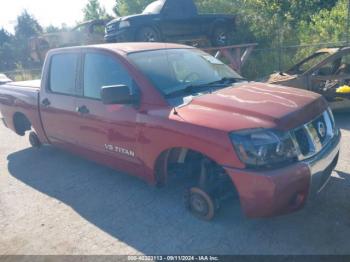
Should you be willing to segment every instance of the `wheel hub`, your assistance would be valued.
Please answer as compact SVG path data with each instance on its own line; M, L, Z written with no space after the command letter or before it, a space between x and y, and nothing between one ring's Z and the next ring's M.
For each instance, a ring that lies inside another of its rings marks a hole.
M197 195L193 195L191 199L191 205L194 210L195 211L201 214L206 214L208 211L208 206L203 198Z

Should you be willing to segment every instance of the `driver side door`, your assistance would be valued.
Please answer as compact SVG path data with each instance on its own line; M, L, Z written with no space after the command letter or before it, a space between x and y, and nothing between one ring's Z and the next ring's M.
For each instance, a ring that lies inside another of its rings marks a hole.
M137 140L140 132L140 128L137 122L138 109L132 105L104 105L101 99L101 89L103 86L126 85L132 89L135 85L132 76L118 59L110 54L96 51L88 51L83 53L82 68L80 86L80 96L76 100L77 114L79 119L77 124L79 136L77 137L77 141L80 147L84 149L90 156L99 161L120 169L127 172L135 173L135 170L142 169L142 163L140 158L141 152Z

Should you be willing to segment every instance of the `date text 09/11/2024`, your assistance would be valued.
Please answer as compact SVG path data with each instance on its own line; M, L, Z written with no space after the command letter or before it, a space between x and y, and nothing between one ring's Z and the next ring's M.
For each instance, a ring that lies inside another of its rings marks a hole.
M219 257L215 256L128 256L127 259L129 261L218 261L220 260Z

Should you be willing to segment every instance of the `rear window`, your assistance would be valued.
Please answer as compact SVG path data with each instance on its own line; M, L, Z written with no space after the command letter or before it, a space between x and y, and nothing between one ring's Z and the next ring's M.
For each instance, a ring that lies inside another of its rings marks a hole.
M78 59L78 54L73 54L64 54L54 55L51 60L50 75L49 87L52 92L63 94L72 95L76 95L76 88L75 90L76 82L76 74Z
M160 0L156 1L150 4L144 9L143 14L159 14L161 11L164 5L165 1L166 0Z

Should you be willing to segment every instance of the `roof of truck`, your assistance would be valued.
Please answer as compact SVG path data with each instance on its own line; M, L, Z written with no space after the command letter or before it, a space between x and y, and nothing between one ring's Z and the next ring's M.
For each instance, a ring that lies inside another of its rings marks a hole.
M64 50L80 49L85 48L95 48L115 51L116 52L122 52L127 54L132 53L138 52L155 50L170 49L181 49L185 48L189 49L194 47L184 45L171 43L143 42L133 42L131 43L115 43L103 44L73 47L55 49L55 51Z

